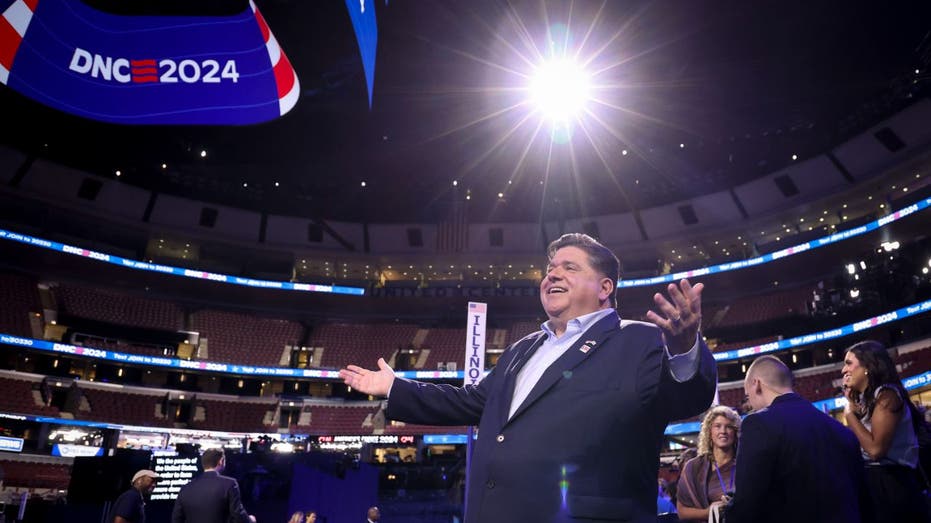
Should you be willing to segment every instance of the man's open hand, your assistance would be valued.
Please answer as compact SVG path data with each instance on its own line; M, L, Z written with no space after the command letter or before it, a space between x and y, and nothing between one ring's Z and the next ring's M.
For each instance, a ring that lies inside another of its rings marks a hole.
M647 312L647 319L658 326L663 332L664 340L669 351L672 355L685 353L690 350L696 342L696 338L701 325L701 293L704 287L703 283L698 283L693 287L686 278L677 285L671 282L668 286L669 301L660 293L654 294L654 302L660 314L651 310Z
M389 366L383 358L379 358L377 362L379 369L378 371L373 371L354 365L349 365L345 368L339 371L339 375L345 384L366 394L380 396L385 396L389 393L395 377L393 369Z

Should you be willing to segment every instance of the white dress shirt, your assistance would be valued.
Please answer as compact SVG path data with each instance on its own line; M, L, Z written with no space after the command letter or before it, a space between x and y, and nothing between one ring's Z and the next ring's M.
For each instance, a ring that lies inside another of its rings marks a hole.
M578 341L582 334L600 320L611 314L617 314L613 308L599 310L570 320L563 335L557 338L549 320L540 326L545 333L546 339L519 371L509 410L509 420L525 400L544 373L553 363ZM698 370L699 341L697 336L693 346L688 352L678 355L670 355L666 346L672 378L679 382L689 381Z

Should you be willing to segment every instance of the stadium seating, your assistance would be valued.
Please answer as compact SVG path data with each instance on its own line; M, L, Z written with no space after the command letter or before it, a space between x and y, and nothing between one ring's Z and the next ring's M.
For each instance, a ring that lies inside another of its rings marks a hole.
M931 370L931 344L930 344L916 350L912 350L904 354L899 354L895 360L901 377L915 375Z
M61 283L57 288L56 295L61 312L78 317L115 324L170 331L174 332L183 329L183 310L178 304L168 301L131 295L126 292Z
M56 407L46 406L42 399L40 390L42 378L27 378L24 374L22 379L11 377L7 375L0 375L0 395L3 399L3 411L12 413L51 416L57 416L59 411Z
M29 313L37 313L41 311L36 281L28 277L9 273L0 273L0 289L3 289L3 299L0 305L0 332L21 336L32 337L29 319Z
M304 427L296 426L296 430L306 429L309 434L316 435L330 435L334 434L345 435L364 435L373 433L373 428L362 426L369 415L374 415L380 408L367 403L357 406L348 405L344 406L310 405L311 420L309 425Z
M315 366L327 368L340 368L350 363L363 364L373 364L380 356L388 360L400 349L407 348L412 345L418 330L417 325L388 323L376 324L319 324L311 334L308 345L315 348L323 348L322 355Z
M34 460L16 458L4 456L0 456L0 463L4 476L3 481L4 489L47 489L66 490L69 485L71 473L71 465L63 460L61 463L53 463Z
M429 349L430 353L423 367L426 370L432 370L437 369L437 363L457 362L461 371L464 360L466 337L466 329L433 328L435 329L429 329L421 349Z
M276 427L264 423L267 412L277 409L277 400L260 401L231 398L227 400L222 400L197 396L195 404L204 408L205 419L201 421L197 420L195 415L189 424L190 428L213 430L245 432L276 432Z
M192 329L200 333L201 340L207 339L208 353L206 359L212 361L241 363L250 365L277 366L286 345L296 345L302 337L304 328L300 323L288 320L260 317L254 315L213 310L202 310L191 314Z
M107 388L97 385L81 384L80 388L87 401L74 413L75 418L95 421L114 422L130 425L152 426L159 427L170 427L174 424L165 417L155 416L164 400L165 394L153 389L151 393L133 392L117 387Z
M794 387L797 393L810 401L815 401L822 400L841 395L839 388L841 377L839 366L836 364L824 366L823 370L796 376Z
M541 322L535 321L516 321L509 327L508 334L507 343L512 344L527 335L540 330L540 326Z
M730 327L763 322L769 320L799 315L807 315L807 303L812 295L812 287L804 286L798 288L739 298L731 303L720 322L718 327Z

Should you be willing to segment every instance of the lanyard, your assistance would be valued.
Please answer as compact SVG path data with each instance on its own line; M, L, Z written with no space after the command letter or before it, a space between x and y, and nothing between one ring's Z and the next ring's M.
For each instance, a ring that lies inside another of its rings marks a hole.
M735 466L731 471L730 477L729 488L726 488L719 467L715 461L714 467L718 477L722 492L726 494L730 492L733 492L735 471Z

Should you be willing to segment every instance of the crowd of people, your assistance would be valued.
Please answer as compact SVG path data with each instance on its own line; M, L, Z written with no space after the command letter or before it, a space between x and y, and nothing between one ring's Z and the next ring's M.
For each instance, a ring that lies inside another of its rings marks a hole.
M622 320L615 314L618 262L613 253L590 236L569 233L550 244L546 271L540 286L540 299L548 318L539 331L508 347L491 373L475 386L434 385L398 378L382 359L375 371L352 365L340 372L345 383L365 393L388 398L387 417L401 421L443 425L480 425L470 473L465 518L467 523L525 520L561 522L573 519L655 521L664 496L656 493L655 472L663 430L668 421L704 414L697 456L685 463L676 492L676 509L683 520L741 522L929 522L920 476L918 435L923 424L903 387L886 348L872 341L850 346L842 372L847 404L845 426L794 392L792 371L774 355L761 356L747 370L743 386L751 413L742 419L732 408L710 406L717 379L712 357L700 337L702 284L692 285L686 280L667 286L668 296L654 295L655 310L646 313L647 324Z
M339 373L345 384L364 393L387 398L387 418L418 424L480 426L469 469L465 523L508 523L523 520L560 523L574 520L655 522L663 496L658 500L655 477L664 430L670 421L704 414L696 455L684 464L675 490L675 510L684 521L764 522L928 523L927 480L921 475L919 436L926 433L923 419L909 399L886 348L875 341L860 342L848 348L841 376L847 401L843 425L794 392L792 371L775 355L760 356L747 369L744 382L746 417L726 406L711 406L717 383L716 362L700 336L702 283L693 286L686 280L668 285L666 295L656 292L645 322L623 320L616 314L619 261L611 251L591 237L578 233L564 235L549 245L546 271L540 286L540 301L548 318L539 331L520 340L503 352L495 368L477 384L460 387L395 378L393 369L381 358L375 371L351 364ZM239 501L235 480L218 475L223 459L206 451L202 459L206 473L181 490L172 521L222 521L207 513L255 522ZM317 514L296 512L289 523L313 522ZM133 485L140 493L155 480L144 475ZM368 523L379 520L378 508L368 510ZM118 513L108 521L120 522L137 521Z
M748 369L744 384L746 409L750 411L743 419L735 409L721 405L710 408L704 415L696 448L685 451L678 461L682 464L675 484L661 487L657 508L659 514L671 512L668 497L674 501L678 521L776 522L781 521L830 521L886 523L931 522L928 500L931 486L921 463L920 443L931 434L917 406L911 402L886 347L875 341L862 341L847 348L841 375L846 401L843 424L818 410L792 390L792 371L775 356L760 356Z

